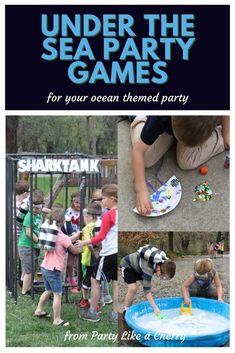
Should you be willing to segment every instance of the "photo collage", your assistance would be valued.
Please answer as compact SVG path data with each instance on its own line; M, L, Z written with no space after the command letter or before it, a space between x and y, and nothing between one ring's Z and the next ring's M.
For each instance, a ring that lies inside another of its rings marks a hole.
M149 5L130 1L128 5L95 1L93 6L79 1L79 5L54 4L48 0L46 5L40 1L37 5L5 1L6 36L5 127L5 185L6 189L5 256L5 347L82 347L139 348L230 347L230 118L230 5L211 1L206 4L181 4L176 1L150 1ZM219 50L212 38L224 37ZM220 63L220 71L215 80L215 71ZM15 66L16 51L20 53ZM208 27L208 13L211 21Z

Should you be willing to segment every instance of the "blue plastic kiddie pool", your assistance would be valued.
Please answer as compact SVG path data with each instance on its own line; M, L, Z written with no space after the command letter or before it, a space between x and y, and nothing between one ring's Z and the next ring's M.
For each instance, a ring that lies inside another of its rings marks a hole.
M162 334L144 329L145 328L139 326L135 323L135 319L141 316L152 312L153 310L148 302L142 302L132 306L126 311L125 318L128 325L132 329L137 340L143 345L153 347L213 347L224 346L229 340L229 329L219 333L213 334L204 334L201 331L200 335L186 335L183 340L181 338ZM199 309L215 313L222 316L229 321L229 304L210 299L200 298L191 298L193 309ZM169 297L165 298L157 298L155 301L160 310L176 309L180 308L183 298L181 297ZM217 325L220 325L219 321Z

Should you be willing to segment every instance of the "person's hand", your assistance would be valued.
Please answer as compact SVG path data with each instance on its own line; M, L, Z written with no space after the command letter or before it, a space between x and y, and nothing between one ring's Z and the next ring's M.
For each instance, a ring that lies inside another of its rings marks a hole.
M47 207L43 207L42 210L43 213L50 213L51 211L51 209Z
M184 298L184 303L188 305L190 305L191 301L192 300L188 297Z
M166 316L164 315L159 311L156 316L157 316L158 319L162 320L166 320Z
M84 241L80 240L77 240L76 243L77 247L83 247L84 245Z
M82 247L79 243L78 245L78 241L75 241L73 244L73 246L76 248L80 248L78 247L82 248Z
M222 298L218 298L218 302L223 302L223 299Z
M137 192L136 199L136 207L139 213L144 215L149 214L151 213L152 205L150 200L150 196L148 191L147 189L140 192Z

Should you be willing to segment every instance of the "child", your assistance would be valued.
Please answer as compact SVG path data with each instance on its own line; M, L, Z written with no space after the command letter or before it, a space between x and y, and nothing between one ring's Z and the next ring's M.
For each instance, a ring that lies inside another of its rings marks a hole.
M89 244L96 245L102 243L102 248L99 255L98 263L91 279L91 304L89 310L81 315L82 319L94 322L98 322L100 318L97 312L97 306L100 299L100 283L105 276L108 282L112 279L113 297L113 305L112 320L117 323L118 315L118 294L117 271L117 196L118 189L116 184L109 184L102 187L102 207L110 209L103 215L100 232L90 240L78 241L79 246L84 246Z
M223 240L220 244L220 251L221 257L223 257L224 251L224 243Z
M102 200L102 198L101 189L97 189L93 190L93 191L91 195L91 201L89 202L95 202L93 201L97 202L101 202Z
M151 291L151 281L154 274L161 279L170 279L174 277L176 267L175 263L167 258L165 252L153 247L146 245L137 252L129 254L122 259L120 264L122 275L124 279L128 286L127 292L124 303L125 309L124 307L123 319L126 311L132 304L137 291L137 281L142 281L143 289L147 299L153 309L155 314L162 320L163 316L154 301ZM147 255L149 251L151 255L150 257L146 257L145 252Z
M102 198L101 189L95 189L92 193L91 198L91 202L99 202L102 207ZM106 212L109 210L106 208L102 208L102 215Z
M212 241L208 241L207 247L208 253L209 256L212 257L213 257L214 249L214 243Z
M16 192L16 210L17 212L23 200L27 198L29 194L29 183L27 181L23 180L20 180L16 182L15 190Z
M214 244L214 258L217 258L219 249L219 243L216 241Z
M149 192L145 180L145 167L151 167L163 157L172 144L175 138L178 141L176 154L178 164L181 169L193 169L204 163L214 156L229 148L229 117L225 116L221 117L221 121L222 127L217 125L217 117L194 116L177 116L173 117L167 116L153 116L149 117L143 116L137 116L131 124L131 136L133 145L132 158L133 169L136 193L136 206L140 214L147 214L151 213L151 205Z
M200 259L196 261L195 265L195 269L194 273L189 276L182 284L181 289L185 304L189 304L191 302L190 297L191 296L217 299L218 301L222 301L222 286L218 272L214 268L212 260L208 258L204 259ZM214 281L216 289L211 286Z
M33 254L31 250L31 213L32 212L28 211L24 219L23 224L23 228L21 232L20 237L18 244L18 248L19 256L21 261L22 271L24 275L23 277L22 294L26 295L30 294L31 287L32 277L36 269L38 255L39 251L38 240L40 225L41 227L43 217L42 216L43 201L44 197L42 191L38 190L34 190L32 194L33 209L32 224L33 252ZM33 268L31 259L33 255Z
M91 245L87 246L84 246L82 252L81 258L81 262L83 266L83 274L84 272L82 283L82 293L83 295L78 305L82 308L88 308L90 305L88 300L90 292L91 284L91 277L94 270L95 264L96 266L97 260L96 253ZM83 211L85 227L82 230L82 240L90 240L93 236L93 232L95 224L97 217L101 215L102 210L100 205L96 202L92 202Z
M77 254L82 251L71 243L76 240L78 236L77 234L73 236L69 237L62 233L61 228L64 222L64 209L57 208L53 209L53 207L49 217L50 224L55 220L58 228L58 232L56 240L56 245L55 250L51 251L45 251L45 256L43 261L41 265L41 269L44 281L45 289L39 300L39 302L34 314L37 317L43 317L47 318L50 317L50 314L44 311L44 307L53 292L53 309L54 317L53 324L59 326L68 326L69 322L61 319L61 307L62 285L62 279L61 274L64 269L64 260L67 248L72 254Z
M17 215L21 205L23 201L24 200L28 197L29 193L29 183L25 180L21 180L17 181L15 186L16 198L16 213L15 211L16 219L16 238L18 243L19 239L22 230L22 226L20 222L19 224L17 221ZM18 283L22 288L23 283L23 279L24 273L22 272L19 279ZM21 268L21 264L20 267L18 268Z
M70 220L72 225L73 233L76 233L80 228L80 196L79 192L75 192L71 194L71 207L66 210L66 215L65 213L66 220ZM78 293L78 289L76 288L77 284L77 282L74 277L74 267L76 263L77 259L77 257L70 253L68 255L67 265L67 269L68 281L69 285L73 286L75 286L69 290L74 294Z
M29 184L27 181L23 180L18 180L20 181L17 181L15 186L16 196L16 214L15 212L16 218L16 223L17 225L16 230L17 240L18 240L22 229L22 225L23 221L22 218L18 218L18 213L20 213L20 207L23 203L23 200L28 206L29 200ZM24 217L27 212L28 211L24 210Z
M91 198L91 202L95 202L93 201L100 203L100 204L102 208L102 212L101 217L97 217L97 220L95 224L94 232L94 236L97 235L100 230L102 216L109 210L106 208L102 207L102 198L101 189L95 189L92 193ZM100 305L103 306L107 304L112 304L112 298L109 291L109 285L107 281L105 275L101 283L101 292Z

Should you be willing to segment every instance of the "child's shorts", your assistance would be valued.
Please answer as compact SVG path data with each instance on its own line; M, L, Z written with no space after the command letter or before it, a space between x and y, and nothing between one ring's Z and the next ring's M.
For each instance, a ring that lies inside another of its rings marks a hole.
M97 266L96 267L94 271L92 276L96 279L100 281L104 280L105 277L108 282L110 282L112 280L118 281L117 280L117 254L118 253L106 256L102 256L98 258Z
M91 287L91 277L94 271L94 267L90 266L87 266L86 268L86 272L83 278L82 283L82 287L85 289L90 289Z
M121 270L122 276L125 282L128 284L136 283L136 281L142 281L143 279L143 275L138 273L134 270L129 268L121 267Z
M189 292L190 296L195 297L201 297L214 299L218 299L217 292L215 288L211 286L205 289L201 288L199 284L196 282L194 282L189 288Z
M21 261L21 264L22 272L24 272L28 274L30 273L34 273L38 263L38 249L33 249L33 253L32 250L30 247L18 247L19 256ZM33 257L33 269L32 266L32 255Z
M41 270L43 277L45 289L48 291L51 291L55 294L62 295L62 282L61 271L55 270L54 271L48 270L42 267L41 266Z

